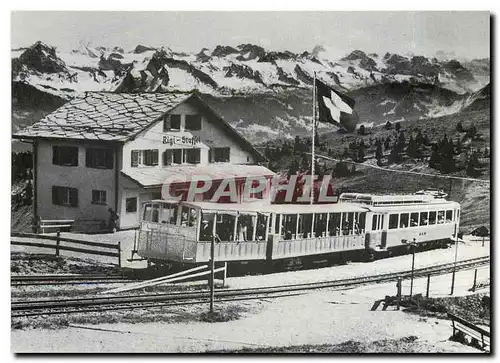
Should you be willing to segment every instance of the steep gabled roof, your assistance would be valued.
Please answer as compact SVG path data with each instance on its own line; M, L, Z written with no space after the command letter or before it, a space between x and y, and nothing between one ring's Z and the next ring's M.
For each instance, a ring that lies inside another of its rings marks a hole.
M39 138L52 139L63 139L97 141L95 140L124 142L135 137L141 132L160 120L163 115L182 103L188 101L201 109L208 114L210 122L217 122L225 132L255 157L258 163L268 160L219 115L213 110L195 93L122 93L100 92L88 92L83 96L77 97L32 125L14 134L13 138L24 139L35 139Z
M90 140L123 141L136 134L156 121L165 113L187 100L193 94L181 93L120 93L98 92L87 92L84 96L78 97L68 102L39 121L13 135L16 138L48 138Z

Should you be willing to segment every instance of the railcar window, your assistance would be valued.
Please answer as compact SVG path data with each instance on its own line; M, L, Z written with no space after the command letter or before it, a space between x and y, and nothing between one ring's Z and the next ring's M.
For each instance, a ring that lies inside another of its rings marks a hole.
M378 223L379 215L373 215L372 222L372 230L378 230Z
M420 226L426 226L428 223L428 212L421 212L420 215Z
M236 216L227 214L218 214L218 218L216 222L216 232L221 241L234 241L234 229L236 218Z
M325 235L326 235L327 214L325 213L317 213L319 214L315 214L314 223L314 232L316 237L321 237Z
M257 241L264 240L265 240L266 232L266 228L268 216L262 214L258 214L257 218L256 237L255 237Z
M438 224L443 224L445 221L445 211L438 211Z
M378 229L383 229L384 223L384 215L381 215L379 218L379 224Z
M146 204L144 207L143 220L146 221L151 221L151 217L152 205L150 204Z
M429 225L433 225L436 224L436 212L434 211L429 213Z
M298 235L302 238L306 238L310 237L311 233L312 223L312 218L313 214L300 214L299 217L299 221L298 228L299 226Z
M354 213L352 212L348 212L350 213L343 213L342 216L342 222L341 227L342 231L342 235L348 235L352 234L354 225L353 217L354 219Z
M410 216L410 225L411 227L418 226L418 213L411 213Z
M447 210L446 213L446 223L451 223L453 219L453 211L451 210Z
M404 228L408 227L409 215L408 213L402 213L400 216L400 221L399 226L400 228Z
M285 240L289 240L297 237L293 237L296 235L297 221L297 216L296 214L293 214L289 215L283 215L283 226L284 238Z
M397 214L390 214L389 219L389 229L394 229L398 228L398 223L399 215Z
M176 224L176 207L175 205L167 204L163 204L162 207L160 214L160 222L166 224Z
M159 219L159 204L153 204L152 207L151 217L151 221L154 222L158 223Z
M358 213L358 217L356 225L356 230L354 231L358 234L360 234L364 233L366 220L366 213L362 212L364 213Z
M195 209L184 206L182 207L181 222L181 226L188 226L193 227L191 226L196 226L197 217L197 213Z
M241 214L238 218L237 229L237 233L236 237L237 241L248 241L253 239L253 234L254 226L256 222L256 217L251 215Z
M281 234L281 214L276 214L275 217L275 234Z
M340 234L340 230L341 214L339 213L330 213L329 224L329 235L332 236L339 236Z
M215 213L202 213L201 218L201 222L199 236L199 240L202 241L211 241L213 232L214 214Z

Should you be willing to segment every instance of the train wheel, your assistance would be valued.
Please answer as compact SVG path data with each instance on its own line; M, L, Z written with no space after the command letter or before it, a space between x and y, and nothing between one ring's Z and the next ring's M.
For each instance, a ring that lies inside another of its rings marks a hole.
M377 258L377 257L376 253L372 251L368 251L365 256L365 261L367 262L371 262L376 260Z

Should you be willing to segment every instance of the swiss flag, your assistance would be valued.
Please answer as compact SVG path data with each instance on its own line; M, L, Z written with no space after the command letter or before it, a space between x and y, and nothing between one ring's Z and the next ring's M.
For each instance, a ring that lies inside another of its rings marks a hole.
M316 80L316 90L319 115L319 121L333 124L348 132L353 132L356 128L359 118L354 110L355 100L335 90L319 80Z

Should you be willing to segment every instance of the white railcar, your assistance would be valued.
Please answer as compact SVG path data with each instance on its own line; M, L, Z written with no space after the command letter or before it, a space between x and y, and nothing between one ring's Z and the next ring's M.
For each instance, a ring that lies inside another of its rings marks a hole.
M242 204L223 204L203 202L171 202L156 200L144 203L139 236L138 254L151 261L190 264L206 263L210 258L211 240L215 240L214 254L217 261L239 262L258 261L278 261L304 259L365 257L369 260L388 255L407 252L413 244L419 250L444 245L457 235L459 223L460 205L436 196L423 193L416 195L387 195L383 196L354 193L343 193L339 199L339 203L307 205L290 204L272 205L259 201Z

